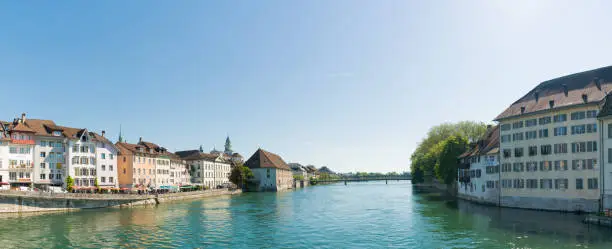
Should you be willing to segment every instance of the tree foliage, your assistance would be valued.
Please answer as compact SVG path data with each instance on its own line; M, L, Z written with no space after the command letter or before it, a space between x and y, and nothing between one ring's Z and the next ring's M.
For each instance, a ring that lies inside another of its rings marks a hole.
M74 184L74 179L70 176L69 175L66 179L66 187L67 191L72 192Z
M253 173L250 168L247 167L242 165L237 165L232 168L229 179L231 182L242 188L245 186L247 180L252 178L254 177Z
M462 121L457 123L445 123L432 127L428 132L426 136L419 144L411 156L411 163L410 167L413 178L413 183L419 183L425 181L425 175L430 175L435 172L436 165L438 165L440 159L440 155L445 148L444 142L451 137L463 138L466 142L474 142L481 138L485 134L487 127L485 123L470 121Z
M461 136L451 136L442 142L442 148L435 166L435 171L437 178L444 182L446 184L450 184L456 180L457 174L457 157L463 153L467 149L468 145L468 141L465 137Z

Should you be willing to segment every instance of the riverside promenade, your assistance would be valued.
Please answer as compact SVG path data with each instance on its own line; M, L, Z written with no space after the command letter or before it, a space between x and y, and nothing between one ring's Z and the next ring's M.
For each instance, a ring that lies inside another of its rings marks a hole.
M212 190L159 194L95 194L73 193L54 193L40 192L18 191L0 191L0 213L50 212L61 211L71 211L83 209L100 208L128 208L134 206L151 205L155 205L173 201L204 198L216 196L240 194L242 190L234 190L222 189L220 190Z

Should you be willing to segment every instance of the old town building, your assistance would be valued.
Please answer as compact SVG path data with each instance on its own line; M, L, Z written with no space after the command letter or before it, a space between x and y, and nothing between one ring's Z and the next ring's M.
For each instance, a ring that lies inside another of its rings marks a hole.
M466 152L459 156L460 161L458 173L458 196L461 198L491 204L498 204L499 200L499 126L489 127L483 138L472 144Z
M262 149L258 149L244 164L251 169L254 175L254 184L256 185L255 189L258 191L277 191L289 189L293 188L293 175L291 169L279 155L266 151Z

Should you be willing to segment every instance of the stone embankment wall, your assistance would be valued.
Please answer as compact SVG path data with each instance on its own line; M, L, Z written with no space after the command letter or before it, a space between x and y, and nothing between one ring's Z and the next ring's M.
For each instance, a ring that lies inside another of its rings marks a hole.
M209 190L205 191L200 191L173 193L156 195L112 194L83 194L61 193L28 192L20 191L0 191L0 213L40 212L59 211L69 211L82 209L116 207L121 208L144 205L153 205L173 201L202 198L214 196L240 194L240 190L231 191L229 190Z

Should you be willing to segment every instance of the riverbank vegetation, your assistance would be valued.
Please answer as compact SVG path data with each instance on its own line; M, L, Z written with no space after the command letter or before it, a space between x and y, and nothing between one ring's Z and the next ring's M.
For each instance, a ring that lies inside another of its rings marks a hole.
M229 179L232 183L236 185L242 189L246 186L247 182L247 180L252 178L254 177L253 173L250 168L247 167L243 165L236 165L231 170Z
M422 183L431 180L434 176L439 180L447 184L451 183L456 179L457 171L457 157L464 152L468 147L469 143L476 141L484 135L487 129L486 124L482 122L468 121L463 121L456 123L445 123L432 127L428 132L426 136L418 145L416 149L411 156L411 171L413 183Z

